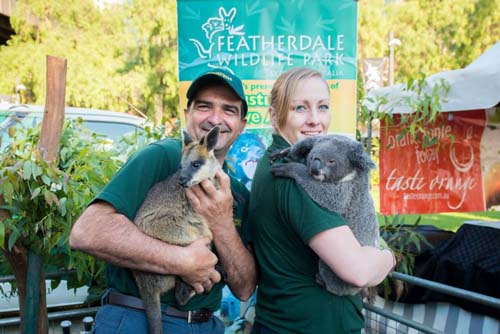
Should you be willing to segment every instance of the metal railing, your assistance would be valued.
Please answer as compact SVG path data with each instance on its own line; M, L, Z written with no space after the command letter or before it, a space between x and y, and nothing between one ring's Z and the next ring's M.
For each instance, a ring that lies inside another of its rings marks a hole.
M76 270L63 270L65 271L60 271L48 273L44 274L46 279L57 278L63 277L67 275L72 275L76 273ZM0 276L0 283L4 283L9 282L17 280L16 279L14 275L7 275L3 276Z
M500 299L482 294L459 288L409 275L397 272L393 272L390 276L393 278L412 284L432 290L460 298L486 306L492 307L500 310ZM426 334L442 334L442 332L430 327L407 318L401 315L386 311L382 308L366 303L363 304L364 309L396 322L402 324Z
M91 324L88 319L93 319L99 308L100 307L86 307L88 308L83 308L68 310L49 312L48 317L51 329L53 329L48 332L53 333L56 326L59 330L54 331L58 333L62 330L62 333L70 333L72 324L68 319L83 319L80 328L83 324L84 330L80 333L90 333L90 330L87 330ZM6 318L0 318L0 333L4 333L6 329L8 334L13 331L8 329L21 324L19 315ZM76 274L76 270L62 270L64 271L51 272L45 274L45 279L62 278ZM5 283L15 281L16 279L14 275L7 275L5 276L0 276L0 283ZM54 321L63 320L59 325L55 324ZM9 311L8 314L15 314L15 312Z
M390 276L395 279L442 293L461 298L465 300L477 303L500 310L500 299L482 294L436 282L397 272L392 272ZM364 309L401 324L425 334L442 334L443 332L412 320L396 313L387 311L380 307L366 303L363 304ZM87 316L95 316L99 307L86 308L65 311L53 312L49 313L48 317L51 321L60 319L81 318ZM20 321L19 317L0 319L0 328L16 325L19 325ZM45 278L54 278L74 274L74 271L61 271L63 272L48 273ZM14 280L13 276L0 277L0 282L6 282Z
M397 272L393 272L391 275L393 278L426 288L432 290L444 293L453 296L459 297L466 300L479 303L483 305L499 309L500 311L500 299L482 294L459 288L453 287L448 285L427 280L420 278Z
M52 312L48 313L48 320L50 321L55 320L76 318L80 318L88 316L95 316L99 308L100 307L90 307L92 308L87 308L71 310L64 311ZM0 327L13 326L20 324L20 317L13 317L11 318L0 319Z

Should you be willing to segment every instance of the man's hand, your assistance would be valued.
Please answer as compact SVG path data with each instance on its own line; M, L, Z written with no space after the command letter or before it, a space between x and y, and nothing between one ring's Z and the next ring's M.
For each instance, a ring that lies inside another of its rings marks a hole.
M180 275L184 282L190 285L199 294L210 291L213 285L221 280L221 276L214 268L218 260L214 253L209 250L208 246L211 240L205 239L200 239L185 248L186 254L181 258L185 261L183 271Z
M186 192L188 198L195 211L206 219L215 237L220 233L227 231L227 228L233 226L233 199L230 186L230 177L220 170L214 175L221 187L218 189L208 180L204 180L199 184L187 189Z
M226 275L225 279L234 294L241 300L245 300L249 298L255 289L257 277L254 261L252 255L244 246L235 226L233 220L233 199L230 184L230 178L222 171L218 171L215 176L220 186L218 190L210 181L206 180L201 183L186 190L187 196L195 211L205 218L213 234L213 242L216 249L222 267Z

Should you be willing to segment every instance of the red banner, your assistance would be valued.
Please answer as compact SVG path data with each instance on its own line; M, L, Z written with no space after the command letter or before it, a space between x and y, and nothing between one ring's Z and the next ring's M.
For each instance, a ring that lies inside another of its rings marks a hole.
M381 143L380 154L380 210L382 214L456 212L472 212L483 211L489 206L495 205L500 198L500 174L495 176L496 171L500 172L499 154L500 150L499 131L489 131L485 131L487 112L482 110L440 113L436 121L425 128L425 134L420 134L416 141L409 133L402 135L401 115L395 115L392 124L382 123L380 134ZM486 149L497 155L492 158L484 154L484 142L489 147ZM428 139L427 145L424 145L424 136ZM485 173L485 183L483 187L483 173ZM482 137L488 132L488 138ZM493 108L492 113L497 112Z

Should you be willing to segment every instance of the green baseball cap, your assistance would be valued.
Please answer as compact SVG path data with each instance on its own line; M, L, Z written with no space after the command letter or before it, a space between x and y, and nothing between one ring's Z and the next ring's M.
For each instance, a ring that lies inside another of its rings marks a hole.
M221 83L225 84L231 88L238 96L242 100L243 110L242 108L243 115L241 116L245 117L248 111L248 107L245 96L242 83L240 79L233 74L225 70L219 69L214 69L206 72L197 77L191 84L188 90L186 95L188 100L188 104L201 89L207 86L213 85L216 83Z

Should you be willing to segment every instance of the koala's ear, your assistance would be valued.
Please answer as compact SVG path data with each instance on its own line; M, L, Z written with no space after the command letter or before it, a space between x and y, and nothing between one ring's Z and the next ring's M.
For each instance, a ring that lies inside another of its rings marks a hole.
M360 143L356 142L353 146L349 153L349 159L353 167L362 173L367 173L371 169L375 169L376 167L375 163L372 160L368 154L364 150L364 146Z
M183 140L184 146L186 146L193 142L193 140L189 134L186 130L183 130Z
M216 126L212 128L202 140L203 146L204 144L208 151L210 151L214 149L217 143L220 131L220 127Z
M319 140L320 136L316 136L314 137L309 137L298 142L292 146L291 150L291 154L295 157L301 158L305 161L309 153L317 141Z

